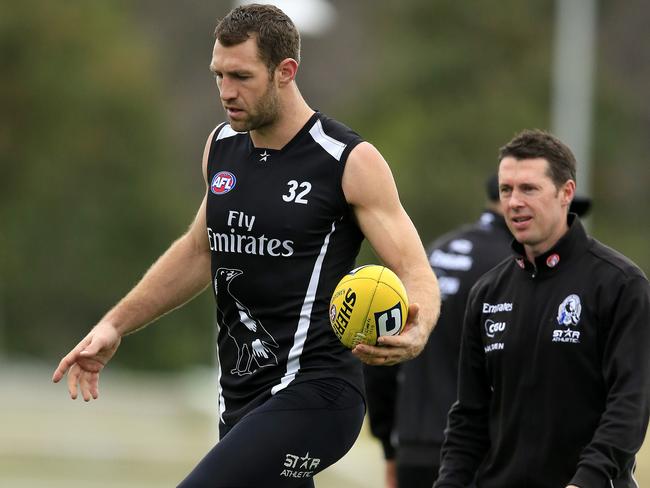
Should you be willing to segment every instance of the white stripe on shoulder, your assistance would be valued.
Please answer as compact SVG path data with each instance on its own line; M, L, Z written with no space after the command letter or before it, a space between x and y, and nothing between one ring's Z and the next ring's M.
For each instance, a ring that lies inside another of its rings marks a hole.
M218 134L215 140L219 140L234 136L238 134L241 134L241 132L237 132L233 130L229 124L225 124L221 129Z
M347 145L329 136L324 132L321 121L318 119L309 131L310 134L315 141L327 152L338 161L340 161L342 155Z
M287 369L279 384L276 385L270 390L273 395L285 388L293 381L300 368L300 357L302 353L311 321L311 314L320 278L322 266L328 247L331 235L335 232L336 222L333 222L331 230L326 236L322 245L319 256L316 260L310 279L307 291L300 314L298 325L294 338L294 342L287 359Z

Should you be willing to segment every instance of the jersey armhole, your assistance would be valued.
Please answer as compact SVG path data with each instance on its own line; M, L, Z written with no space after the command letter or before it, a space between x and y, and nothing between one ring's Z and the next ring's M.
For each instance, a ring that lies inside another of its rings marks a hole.
M343 182L343 175L347 162L348 157L351 152L356 146L364 141L359 136L349 142L342 153L339 163L337 166L338 171L336 172L337 180L337 188L339 197L339 201L344 215L352 212L351 208L347 201L344 193L342 184Z
M214 129L212 134L210 144L210 148L208 154L207 169L207 177L209 181L212 171L212 167L217 144L221 132L227 124L227 122L223 122Z

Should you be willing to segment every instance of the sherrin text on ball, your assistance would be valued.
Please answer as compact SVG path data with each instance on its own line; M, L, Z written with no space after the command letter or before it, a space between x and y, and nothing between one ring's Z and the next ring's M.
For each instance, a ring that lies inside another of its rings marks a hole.
M329 312L332 329L341 342L348 348L353 348L360 343L376 345L378 337L397 335L403 330L408 312L408 298L403 284L396 274L386 267L378 265L366 265L353 270L342 278L336 287L331 299Z

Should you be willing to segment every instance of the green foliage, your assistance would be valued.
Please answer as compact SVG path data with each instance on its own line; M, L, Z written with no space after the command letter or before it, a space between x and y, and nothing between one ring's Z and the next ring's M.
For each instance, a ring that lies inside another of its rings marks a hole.
M2 226L0 269L5 345L13 352L57 357L74 344L145 271L143 263L151 262L185 228L202 196L184 194L178 178L187 171L201 179L198 163L189 168L175 167L173 142L168 139L161 114L162 100L152 54L112 2L13 2L0 19L0 102L4 116L0 121L0 160L3 176L0 182L0 219ZM159 367L175 362L173 337L170 333L164 341L167 355L148 357L149 366ZM191 323L200 322L206 332L210 317L204 310L200 321L196 310L184 318ZM185 350L179 359L195 359ZM122 360L129 364L129 354L122 354Z
M367 44L376 48L375 72L366 84L357 104L346 107L345 120L379 148L391 165L405 206L411 215L425 243L461 223L475 219L484 201L483 183L487 175L497 170L497 149L523 128L550 129L551 61L554 21L553 2L505 0L496 5L491 2L458 2L451 0L408 0L404 2L375 2L369 11L372 40ZM648 272L650 268L650 226L646 223L650 204L645 187L650 179L650 167L647 163L648 136L648 109L627 87L629 83L615 67L604 63L600 52L595 99L595 116L592 156L593 200L592 231L596 237L627 255ZM365 250L361 261L373 261ZM601 16L614 14L604 9ZM599 27L608 22L600 19Z
M523 127L546 127L548 122L549 50L550 13L540 1L537 6L511 0L501 3L497 10L490 3L441 1L434 2L412 1L402 4L377 4L372 22L376 24L373 40L382 54L378 71L382 75L373 79L360 103L361 109L352 119L365 130L363 135L380 148L394 171L403 201L426 242L459 224L475 217L484 202L483 181L497 167L496 154L499 147ZM535 22L523 21L534 16Z

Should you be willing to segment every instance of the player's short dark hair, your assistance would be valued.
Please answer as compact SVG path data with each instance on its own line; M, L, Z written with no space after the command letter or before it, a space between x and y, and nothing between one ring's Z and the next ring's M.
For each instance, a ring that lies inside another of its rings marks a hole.
M231 11L218 23L214 34L217 40L224 46L233 46L244 42L252 37L256 37L260 59L265 63L271 75L280 62L287 58L292 58L300 63L300 36L293 22L283 11L273 5L249 4L236 7Z
M512 157L518 160L528 159L543 158L549 162L548 175L558 189L569 179L576 181L576 161L571 149L553 135L541 130L535 129L533 130L525 130L519 133L509 142L499 149L499 161L506 157Z

